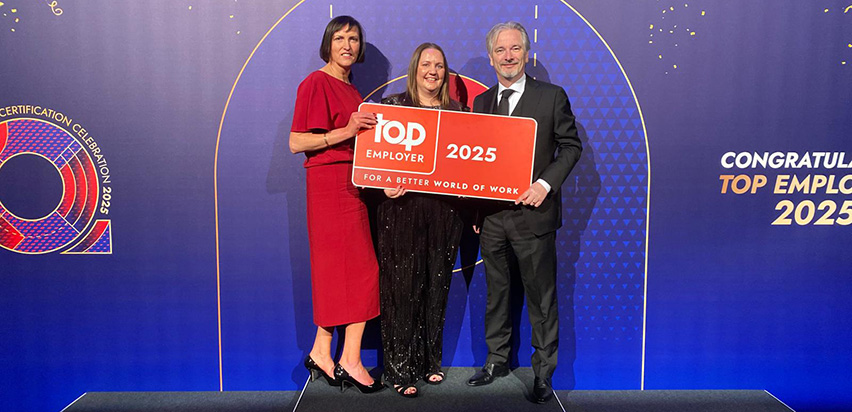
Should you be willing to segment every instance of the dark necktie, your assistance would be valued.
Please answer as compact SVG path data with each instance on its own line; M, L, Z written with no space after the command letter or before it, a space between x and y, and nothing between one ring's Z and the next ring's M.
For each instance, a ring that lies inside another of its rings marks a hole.
M509 96L515 91L511 89L506 89L501 92L501 98L498 105L497 110L497 114L509 116Z

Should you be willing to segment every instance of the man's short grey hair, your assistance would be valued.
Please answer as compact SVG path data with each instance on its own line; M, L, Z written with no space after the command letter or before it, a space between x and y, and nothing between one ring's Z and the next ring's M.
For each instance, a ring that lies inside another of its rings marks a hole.
M530 44L529 37L526 30L519 22L512 21L495 24L489 31L486 37L486 45L488 54L491 55L493 44L497 37L502 31L509 30L518 30L521 34L525 51L530 51Z

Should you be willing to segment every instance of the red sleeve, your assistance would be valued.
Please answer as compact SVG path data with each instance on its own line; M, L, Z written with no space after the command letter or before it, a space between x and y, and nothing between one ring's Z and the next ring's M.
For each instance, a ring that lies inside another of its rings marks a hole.
M333 130L333 123L326 89L324 84L312 75L306 78L298 87L291 132L309 132L317 129L327 131Z

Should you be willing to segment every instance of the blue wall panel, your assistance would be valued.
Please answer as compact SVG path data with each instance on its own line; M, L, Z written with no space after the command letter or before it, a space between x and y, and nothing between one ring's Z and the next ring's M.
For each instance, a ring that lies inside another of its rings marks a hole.
M87 224L78 238L53 252L35 255L0 249L0 390L3 410L58 410L86 391L296 390L307 376L299 364L313 343L302 155L290 155L286 144L296 87L304 76L323 65L316 52L328 15L352 14L364 24L368 43L367 61L354 70L354 83L373 101L400 90L411 51L424 40L443 45L452 70L490 87L496 81L485 52L484 35L493 23L514 18L534 35L528 73L564 87L570 97L586 150L563 187L564 225L559 233L560 365L554 378L557 389L766 389L798 410L850 409L849 282L851 233L842 218L850 194L825 192L781 194L773 189L779 175L846 177L849 167L727 168L721 163L725 152L843 153L848 164L852 79L852 8L841 2L728 2L712 0L675 4L647 1L436 2L356 1L195 2L186 0L133 3L65 0L53 4L7 0L0 7L0 149L11 123L32 117L69 133L95 162L94 220L110 221L107 234L76 245L96 223ZM484 363L485 273L479 264L453 279L445 331L445 365L474 366ZM0 163L0 218L55 202L56 182L23 173L35 163ZM767 184L754 193L722 193L721 175L767 176ZM516 365L529 365L529 323L523 310L518 321ZM372 322L365 343L365 364L379 363L378 323ZM835 206L829 226L814 223L827 209L807 219L808 204ZM785 199L800 210L789 225L773 225ZM46 113L17 112L26 104L64 113L69 125ZM458 267L476 260L475 239L467 239ZM68 253L95 242L110 254ZM14 235L5 224L0 241L10 245ZM100 210L108 190L108 213Z

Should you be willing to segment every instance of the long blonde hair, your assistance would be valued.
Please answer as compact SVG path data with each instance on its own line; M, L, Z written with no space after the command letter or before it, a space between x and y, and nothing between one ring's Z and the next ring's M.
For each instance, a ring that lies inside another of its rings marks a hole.
M439 89L438 97L441 103L441 108L449 108L451 100L449 90L449 81L450 71L445 54L441 47L434 43L427 42L418 46L412 55L408 69L408 76L406 86L406 91L412 102L415 106L421 106L417 89L416 77L418 70L419 62L422 52L427 49L434 49L440 52L444 62L445 74Z

